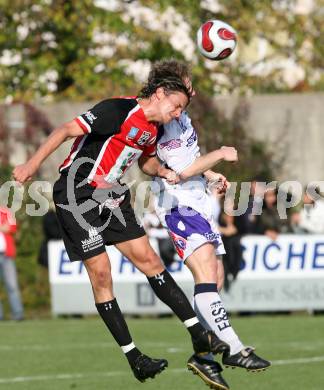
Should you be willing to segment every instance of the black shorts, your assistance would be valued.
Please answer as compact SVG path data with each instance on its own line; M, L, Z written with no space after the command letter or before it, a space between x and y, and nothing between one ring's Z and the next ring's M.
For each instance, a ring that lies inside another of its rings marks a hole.
M54 184L53 194L53 198L56 208L57 215L63 239L70 261L76 261L85 260L104 252L106 251L105 246L127 241L141 237L145 235L145 231L138 223L130 203L131 196L128 188L124 185L120 185L117 191L98 190L87 184L79 188L73 183L68 183L66 178L63 174L60 179Z

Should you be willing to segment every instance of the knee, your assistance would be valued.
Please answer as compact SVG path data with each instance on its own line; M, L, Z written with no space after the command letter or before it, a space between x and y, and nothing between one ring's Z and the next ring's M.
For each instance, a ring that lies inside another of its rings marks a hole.
M145 254L141 263L141 271L145 273L146 274L154 275L160 272L162 268L164 268L163 264L161 260L157 254L152 250L148 250Z
M203 258L201 261L194 264L192 264L190 268L193 274L195 281L195 283L217 283L218 274L217 273L217 267L215 262L208 261L210 260L206 258L204 262Z
M99 270L101 271L96 271L92 273L90 277L92 286L95 290L99 290L110 289L112 285L112 279L111 272L106 270Z

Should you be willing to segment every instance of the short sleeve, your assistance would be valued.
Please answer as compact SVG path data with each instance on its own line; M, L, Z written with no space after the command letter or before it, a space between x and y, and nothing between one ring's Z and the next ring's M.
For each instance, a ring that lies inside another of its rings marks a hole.
M103 135L110 136L119 133L121 126L123 122L126 118L129 111L128 107L125 107L125 103L129 105L130 103L130 99L128 102L122 101L123 99L107 99L95 105L95 106L84 113L78 116L75 120L86 134L90 133Z
M157 152L155 143L154 145L150 145L146 147L143 151L143 156L146 157L152 157L156 156Z

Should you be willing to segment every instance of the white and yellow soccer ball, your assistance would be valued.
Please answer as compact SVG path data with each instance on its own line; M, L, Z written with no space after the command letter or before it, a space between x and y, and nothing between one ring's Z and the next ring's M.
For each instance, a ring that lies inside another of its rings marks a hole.
M212 60L222 60L230 56L234 50L236 46L237 40L237 34L235 30L228 24L222 21L218 20L210 20L201 25L197 33L197 43L200 53L205 57Z

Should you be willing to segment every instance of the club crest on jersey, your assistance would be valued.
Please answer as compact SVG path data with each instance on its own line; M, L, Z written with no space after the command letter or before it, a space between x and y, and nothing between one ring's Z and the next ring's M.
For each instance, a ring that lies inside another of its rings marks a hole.
M142 146L146 144L148 141L151 135L151 133L147 131L143 131L142 135L140 137L137 142L137 144Z
M127 139L132 140L135 138L138 133L139 129L135 127L132 127L126 137Z
M93 125L94 120L98 119L97 118L91 111L88 111L84 114L87 119L91 125L92 123Z

